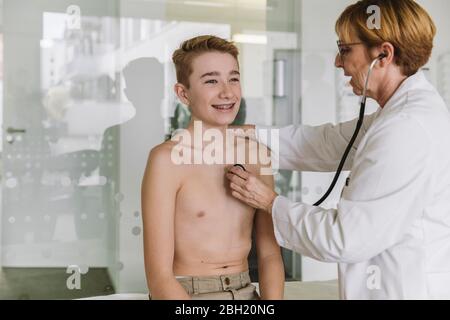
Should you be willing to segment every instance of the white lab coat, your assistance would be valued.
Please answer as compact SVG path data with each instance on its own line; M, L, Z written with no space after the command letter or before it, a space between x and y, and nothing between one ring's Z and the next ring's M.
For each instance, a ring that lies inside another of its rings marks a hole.
M337 209L326 209L302 203L295 203L283 196L277 196L273 206L273 220L277 241L282 246L321 261L338 263L340 295L341 299L450 299L450 114L444 102L435 89L426 79L421 71L404 81L383 109L365 117L364 125L346 162L345 170L351 170L349 184L344 187ZM329 124L314 127L306 126L289 126L280 129L280 168L303 171L335 171L356 125L356 120L334 126Z

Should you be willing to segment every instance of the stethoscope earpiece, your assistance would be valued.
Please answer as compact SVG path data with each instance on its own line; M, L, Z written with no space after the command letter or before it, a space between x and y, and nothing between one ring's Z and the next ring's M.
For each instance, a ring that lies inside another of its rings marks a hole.
M387 57L387 54L385 53L381 53L378 57L379 60L381 60Z

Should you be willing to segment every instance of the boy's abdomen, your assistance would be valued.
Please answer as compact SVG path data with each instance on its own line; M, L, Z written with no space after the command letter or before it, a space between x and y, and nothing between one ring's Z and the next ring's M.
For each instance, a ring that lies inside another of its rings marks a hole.
M220 275L244 271L248 269L247 259L251 248L251 235L253 224L254 210L230 196L222 184L211 184L211 181L202 183L201 178L179 191L175 216L175 236L174 269L175 275L195 276L204 275Z

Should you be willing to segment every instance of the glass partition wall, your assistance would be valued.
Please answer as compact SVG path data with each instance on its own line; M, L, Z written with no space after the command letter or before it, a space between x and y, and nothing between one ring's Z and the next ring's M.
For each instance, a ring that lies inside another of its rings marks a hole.
M261 124L287 124L298 118L298 110L292 108L299 96L294 96L295 61L299 56L298 9L295 1L229 0L189 1L118 1L3 0L2 5L2 89L3 123L1 159L2 169L1 254L0 299L58 299L94 296L125 292L147 293L143 261L142 228L140 205L140 185L149 149L167 139L175 129L186 126L190 116L188 109L177 100L173 92L175 77L171 54L184 39L202 34L212 34L235 41L239 49L244 103L238 121ZM277 189L284 193L292 192L298 182L291 173L285 172L277 180ZM292 253L285 251L287 279L300 279L300 267ZM249 259L253 281L257 280L255 255L253 249Z

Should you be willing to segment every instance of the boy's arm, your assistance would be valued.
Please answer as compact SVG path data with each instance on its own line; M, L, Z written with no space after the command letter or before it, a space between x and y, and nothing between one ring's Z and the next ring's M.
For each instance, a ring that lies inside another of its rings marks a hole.
M272 219L271 215L258 209L255 218L255 230L258 265L259 285L260 294L262 299L283 299L284 291L284 283L285 279L284 272L284 267L280 248L276 241ZM269 175L263 175L259 177L268 185L273 189L274 185L273 176Z
M173 167L174 167L170 159L170 148L160 146L153 149L150 153L142 183L141 195L143 224L145 269L148 286L150 290L152 299L191 299L176 279L173 273L174 245L175 240L174 227L174 220L176 195L180 182Z

